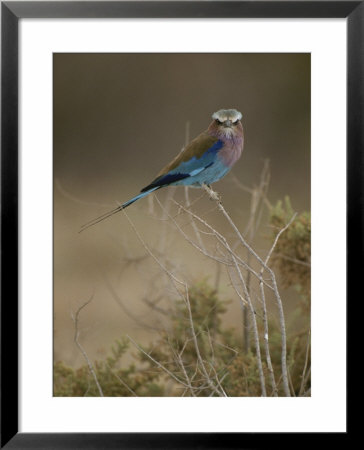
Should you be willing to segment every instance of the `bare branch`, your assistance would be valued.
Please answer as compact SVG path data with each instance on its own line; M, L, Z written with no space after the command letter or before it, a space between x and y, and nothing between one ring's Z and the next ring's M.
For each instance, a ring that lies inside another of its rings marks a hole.
M232 250L231 246L227 245L227 241L225 237L215 229L208 223L200 217L174 200L175 203L183 210L187 213L194 217L195 219L199 221L209 229L211 230L213 234L217 237L218 241L227 249L230 255L235 257L238 263L253 274L260 282L262 276L255 271L245 262ZM206 254L202 252L203 254L228 266L232 264L229 263L217 258L217 257ZM263 283L270 289L273 290L275 289L271 286L263 279ZM196 248L201 251L201 250L197 245L193 243ZM193 242L187 237L188 242ZM186 236L186 235L183 231L183 235Z
M127 336L127 337L137 349L150 359L154 364L165 372L173 379L180 384L190 389L190 386L177 377L177 376L163 365L155 359L141 347L128 335Z
M308 332L306 349L306 353L304 366L301 378L302 379L300 388L299 392L299 396L302 396L304 392L306 381L307 383L306 373L308 365L309 356L310 342L310 329Z
M137 397L138 395L134 392L136 391L132 390L128 384L124 382L120 376L114 372L112 368L107 364L106 365L110 371L118 380L132 395Z
M211 388L217 395L221 396L225 396L227 395L223 392L219 391L214 384L208 374L203 360L201 356L198 343L197 338L195 331L194 326L191 309L189 300L189 296L187 287L186 285L185 301L187 308L187 309L189 316L190 326L194 344L198 360L199 361L207 382Z
M94 380L99 392L100 396L103 397L103 392L96 375L96 373L90 360L86 352L81 344L80 345L79 338L80 333L79 330L78 325L79 321L79 317L81 310L87 306L92 300L93 296L78 308L75 315L72 314L72 318L74 322L75 329L74 334L74 341L76 345L79 349L83 356L86 362L90 372Z
M232 227L243 245L257 260L261 264L262 268L268 272L271 278L273 284L273 288L279 310L281 331L282 350L281 355L283 385L286 397L290 395L287 366L287 357L286 338L285 323L282 300L279 293L275 275L272 269L267 264L252 248L246 241L220 201L218 200L218 207ZM268 262L270 256L280 235L285 231L291 222L291 220L278 234L273 245L271 250L268 254L266 261ZM216 193L212 189L205 185L202 186L212 198L216 198ZM263 282L262 271L259 279Z

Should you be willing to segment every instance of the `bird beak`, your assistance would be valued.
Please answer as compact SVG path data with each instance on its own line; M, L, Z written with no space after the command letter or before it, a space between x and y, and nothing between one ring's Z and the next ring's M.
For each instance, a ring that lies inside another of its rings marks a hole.
M225 120L223 126L226 127L231 127L232 125L232 121L230 120Z

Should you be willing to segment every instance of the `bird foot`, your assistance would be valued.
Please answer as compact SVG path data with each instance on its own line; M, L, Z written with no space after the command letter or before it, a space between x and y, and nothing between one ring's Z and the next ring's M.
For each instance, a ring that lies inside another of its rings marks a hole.
M221 198L220 194L214 191L209 185L203 184L202 186L203 188L208 194L211 200L214 200L218 202L221 202Z

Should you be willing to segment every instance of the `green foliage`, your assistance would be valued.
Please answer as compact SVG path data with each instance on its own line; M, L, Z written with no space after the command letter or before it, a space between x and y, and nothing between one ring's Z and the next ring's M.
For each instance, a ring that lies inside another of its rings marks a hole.
M99 383L105 396L163 396L163 389L158 383L158 373L153 373L140 367L136 368L135 364L131 364L126 368L122 368L122 364L121 359L128 349L129 343L126 339L120 341L116 341L111 350L111 355L107 357L104 361L95 361L94 368ZM85 365L78 369L73 369L67 366L62 362L56 362L54 366L54 396L69 396L73 397L88 396L99 396L99 392L93 377L87 365Z
M170 383L170 377L147 356L140 351L134 356L135 362L124 368L121 360L128 348L129 343L125 339L116 342L111 351L111 355L104 360L95 362L94 367L97 378L105 396L129 396L133 395L144 396L168 396L190 395L185 389L183 385L177 382ZM227 368L232 362L238 353L236 340L232 329L223 329L222 324L222 316L226 311L226 306L228 302L219 300L217 292L208 286L205 281L192 287L189 291L189 298L195 334L201 359L206 362L206 367L209 373L214 369L219 377L228 376ZM175 310L171 318L171 327L169 332L161 333L159 339L151 344L145 351L158 361L184 383L186 383L186 374L191 380L191 384L196 390L196 395L203 396L214 395L209 386L203 386L201 382L201 365L197 354L188 311L185 304L182 300L177 300ZM75 370L66 366L61 362L57 362L54 366L54 396L99 396L98 390L87 365Z
M224 380L223 385L225 390L229 396L249 396L253 397L261 395L261 388L260 384L257 360L255 352L249 351L247 354L239 353L235 359L227 366L228 376L226 380Z
M165 332L145 350L134 354L135 361L125 367L122 358L129 349L129 342L125 339L115 342L108 357L94 363L95 373L105 396L191 396L191 390L185 386L189 381L196 396L216 396L215 392L204 380L204 374L194 341L188 309L183 301L176 301L176 308L171 320L170 332ZM256 354L252 349L247 355L243 353L234 330L223 327L222 315L226 312L228 302L219 300L217 293L205 281L192 287L189 292L190 302L195 334L201 359L212 380L218 376L222 386L229 396L261 396L261 391ZM61 362L57 362L54 367L54 396L98 396L99 392L87 364L76 370L66 366ZM307 339L303 334L288 338L288 363L294 392L299 393ZM279 329L272 323L270 327L270 343L272 362L275 372L280 373L281 350ZM158 367L146 354L150 355L176 377L180 383L170 377L163 368ZM268 381L266 364L263 360L264 372ZM279 384L279 394L283 395L282 388ZM262 356L265 350L261 348Z
M307 356L309 364L309 354L306 349L309 345L309 328L311 281L311 217L309 212L301 212L286 231L280 236L272 258L274 266L278 269L284 287L294 287L301 297L301 307L292 314L287 324L288 336L287 342L288 348L287 361L292 385L296 394L300 394L302 379L302 372L305 365ZM275 228L272 237L273 242L277 232L289 222L294 213L288 195L283 202L279 200L275 207L271 209L270 224ZM280 334L278 330L269 337L271 342L280 341ZM305 327L297 330L297 323L303 314L305 318ZM279 355L274 353L273 359L277 360ZM307 386L311 381L308 373L307 380ZM273 343L273 351L278 347Z
M309 298L311 290L311 275L310 271L311 255L311 218L309 212L303 212L297 216L293 222L289 227L280 237L277 243L272 259L274 264L278 269L280 273L284 287L294 286L297 290L307 302ZM284 227L292 217L294 213L288 195L284 202L278 201L275 207L271 209L270 224L275 228L271 239L274 239L278 231Z
M201 358L205 363L207 372L216 371L220 379L226 371L226 366L235 358L237 351L233 348L237 346L232 329L223 329L222 324L222 316L227 310L226 306L228 302L219 300L217 293L205 282L201 282L190 288L189 293L189 299L193 323L193 331L187 307L184 301L180 300L176 302L176 308L172 318L170 331L161 335L158 341L153 343L146 352L152 354L153 358L161 362L183 382L172 387L169 395L191 394L182 384L191 383L196 395L203 396L215 395L211 387L200 381L204 374L201 364ZM145 355L141 354L140 359L151 367L155 367L154 363ZM199 354L197 353L194 335L196 336ZM164 377L163 369L158 369Z

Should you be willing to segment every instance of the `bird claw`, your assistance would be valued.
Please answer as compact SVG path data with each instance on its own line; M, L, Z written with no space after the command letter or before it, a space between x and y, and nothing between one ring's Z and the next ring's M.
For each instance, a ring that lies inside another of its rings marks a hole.
M204 183L203 187L208 194L211 200L214 200L218 202L221 202L221 198L220 194L211 189L211 187L205 184Z

